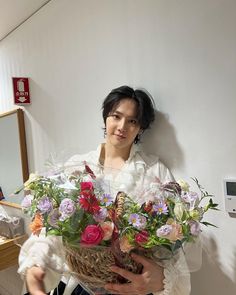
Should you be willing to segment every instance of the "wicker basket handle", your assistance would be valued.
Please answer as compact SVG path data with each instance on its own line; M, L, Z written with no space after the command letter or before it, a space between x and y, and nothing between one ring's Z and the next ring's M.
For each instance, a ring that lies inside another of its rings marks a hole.
M120 219L118 218L123 214L124 210L124 206L126 195L124 192L118 192L116 196L115 203L115 215L116 219Z

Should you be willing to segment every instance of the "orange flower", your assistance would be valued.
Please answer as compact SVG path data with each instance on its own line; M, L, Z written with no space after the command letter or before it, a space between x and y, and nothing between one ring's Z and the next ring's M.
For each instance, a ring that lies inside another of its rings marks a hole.
M128 253L135 247L130 244L127 236L122 236L120 239L120 248L122 252Z
M43 226L43 221L42 217L40 213L36 213L36 214L33 221L29 226L33 234L38 235L39 235Z
M182 227L181 225L174 222L174 223L171 224L172 228L172 230L170 234L169 234L167 238L171 240L172 241L181 240L183 238Z
M114 223L110 221L106 221L101 223L100 224L100 225L104 233L104 235L103 240L107 241L107 240L111 239L113 233L114 227Z

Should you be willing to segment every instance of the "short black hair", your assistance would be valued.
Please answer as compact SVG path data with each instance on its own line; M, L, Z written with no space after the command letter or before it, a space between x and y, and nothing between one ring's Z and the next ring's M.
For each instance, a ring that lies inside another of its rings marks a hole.
M142 89L134 89L128 86L121 86L114 89L108 94L103 103L102 107L103 113L102 111L103 116L104 124L106 124L106 120L110 113L115 109L122 99L130 99L135 101L137 106L137 119L140 127L143 131L149 128L151 123L155 120L155 105L154 101L152 97L146 90ZM133 142L136 143L139 141L138 135Z

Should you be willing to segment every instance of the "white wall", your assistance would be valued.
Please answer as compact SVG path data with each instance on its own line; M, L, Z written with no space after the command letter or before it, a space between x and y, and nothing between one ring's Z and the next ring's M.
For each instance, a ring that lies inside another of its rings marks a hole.
M204 187L215 194L222 211L215 214L209 214L208 220L218 225L218 229L206 229L205 249L202 271L193 275L193 295L225 294L230 295L234 294L236 289L236 240L234 236L236 219L224 212L222 179L227 176L236 177L236 140L233 126L236 126L236 80L236 40L235 36L236 20L236 2L232 0L144 0L83 0L53 0L14 32L0 43L0 112L8 111L13 108L11 76L26 76L31 78L30 85L32 104L26 108L27 141L31 171L43 169L43 164L50 152L69 150L87 151L95 147L103 137L100 107L104 97L113 88L123 84L146 87L154 97L159 110L159 118L150 133L145 135L145 146L148 151L158 154L174 173L176 178L197 176Z

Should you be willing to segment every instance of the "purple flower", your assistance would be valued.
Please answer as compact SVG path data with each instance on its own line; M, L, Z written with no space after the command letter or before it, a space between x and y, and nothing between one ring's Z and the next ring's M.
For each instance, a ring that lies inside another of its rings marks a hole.
M191 203L196 201L198 198L198 194L195 192L188 192L182 195L182 199L187 203Z
M172 230L172 226L170 225L165 225L161 226L158 230L157 228L156 235L159 237L164 237L170 234Z
M167 203L165 203L161 201L156 203L153 206L154 213L155 211L158 215L163 214L167 215L168 213L168 208L166 204Z
M21 206L24 208L22 209L26 209L30 208L33 198L33 195L29 194L25 196L21 203Z
M190 210L192 210L194 208L196 201L200 200L199 199L198 194L195 192L190 192L192 191L188 192L187 193L182 195L182 200L183 198L184 202L189 203Z
M143 216L136 213L132 213L131 215L130 213L129 220L128 218L129 223L133 225L135 227L139 229L144 229L146 225L146 218Z
M112 204L113 200L110 194L104 193L101 198L101 202L108 206Z
M66 198L64 199L63 199L61 203L59 209L60 214L61 212L60 221L63 221L71 216L72 216L75 211L75 205L74 201L70 200L72 199Z
M190 227L190 231L192 235L197 236L199 235L200 231L201 231L199 222L195 221L190 221L189 223Z
M37 207L41 212L43 214L51 211L53 208L52 202L50 201L49 197L46 196L42 198L39 202L37 206Z
M93 217L96 222L104 222L106 218L108 213L107 214L107 209L105 208L100 208L99 212L94 214Z
M56 228L59 228L59 226L57 225L60 215L58 208L54 209L49 213L48 218L48 223L52 226Z

